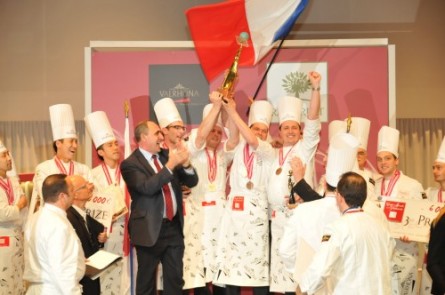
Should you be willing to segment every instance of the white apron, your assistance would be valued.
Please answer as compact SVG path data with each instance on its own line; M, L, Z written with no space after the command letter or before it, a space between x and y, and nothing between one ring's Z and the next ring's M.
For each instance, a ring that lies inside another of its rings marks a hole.
M268 143L260 141L257 149L254 153L252 174L249 180L248 172L244 163L244 153L245 143L243 140L236 148L230 175L231 190L222 219L218 253L218 270L216 282L220 284L242 286L269 286L269 242L268 209L266 190L271 161L273 157L273 150Z
M184 265L184 289L188 289L205 286L206 282L212 282L217 270L216 255L216 251L219 237L221 220L226 201L226 194L225 196L227 166L231 161L233 156L233 152L225 152L221 149L216 150L216 162L211 162L208 157L209 155L212 160L214 156L213 150L206 152L205 148L199 150L192 146L189 149L191 153L191 161L199 177L199 183L194 188L193 186L191 195L185 200L184 231L185 246L183 263ZM209 170L211 163L215 163L216 170L213 181Z
M125 196L125 184L121 176L118 185L113 183L109 184L105 173L101 165L99 165L92 170L95 188L98 191L105 191L113 193L114 199L118 199L114 208L120 208ZM101 294L120 294L122 269L123 261L121 260L111 267L102 275L100 280L101 286ZM125 225L125 214L116 220L112 225L108 239L104 246L104 250L111 252L118 255L123 256L123 249ZM115 170L109 170L109 174L112 180L116 183ZM121 209L114 209L119 210Z
M13 192L14 200L9 204L7 193L0 187L0 288L2 294L24 294L23 278L24 264L23 252L24 250L22 225L27 213L26 209L19 211L18 207L15 205L23 194L23 192L16 177L10 177L10 182Z

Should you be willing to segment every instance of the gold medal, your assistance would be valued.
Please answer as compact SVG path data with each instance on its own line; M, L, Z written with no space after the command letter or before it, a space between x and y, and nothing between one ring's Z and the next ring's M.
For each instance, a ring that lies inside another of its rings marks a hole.
M213 183L209 183L208 186L208 191L211 192L215 192L216 190L216 185Z
M280 175L282 171L282 169L280 166L276 171L276 175Z
M253 182L249 181L248 181L246 185L246 188L250 190L253 188Z

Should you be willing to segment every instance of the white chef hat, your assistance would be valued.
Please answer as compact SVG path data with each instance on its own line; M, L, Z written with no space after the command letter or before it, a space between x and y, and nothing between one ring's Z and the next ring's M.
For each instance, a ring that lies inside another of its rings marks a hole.
M85 123L88 131L95 145L96 149L105 143L116 140L113 130L111 126L107 117L106 113L102 111L98 111L91 113L84 118Z
M67 104L56 104L58 105L53 105L49 107L51 126L52 127L53 141L68 138L77 138L73 113L71 105Z
M281 98L280 99L278 103L278 110L279 122L280 126L284 121L294 121L300 124L301 120L302 101L298 98L289 96L285 96Z
M400 132L396 129L386 126L382 126L378 134L378 142L377 153L382 152L382 151L389 152L393 154L398 158L399 157L398 150L399 140L399 136Z
M351 134L356 137L360 144L360 148L367 150L368 141L371 121L367 119L360 117L351 117L351 121L350 134ZM349 119L345 119L346 122Z
M2 153L6 151L7 151L7 149L4 144L3 144L1 140L0 141L0 153Z
M445 163L445 137L444 137L440 146L437 157L436 161L443 163Z
M359 144L358 140L352 135L347 133L339 133L333 137L331 141L329 146L328 157L326 168L326 181L329 185L333 187L337 187L338 182L342 174L353 170L356 160L357 151Z
M171 124L171 123L179 121L183 121L175 104L173 100L172 99L167 97L168 98L163 98L156 102L154 106L154 111L156 115L160 128L164 128Z
M333 120L329 123L328 130L328 134L329 142L331 142L332 138L337 135L341 133L346 133L347 129L347 125L345 121L337 120Z
M250 107L250 109L248 123L249 128L252 124L257 123L262 123L269 127L274 109L270 102L266 100L255 100Z

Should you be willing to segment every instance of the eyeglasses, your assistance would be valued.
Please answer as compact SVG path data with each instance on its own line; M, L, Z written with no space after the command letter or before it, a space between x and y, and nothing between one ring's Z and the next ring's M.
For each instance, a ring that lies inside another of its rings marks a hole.
M179 131L180 130L185 131L186 129L186 127L179 125L169 125L171 126L167 126L167 129L174 128L174 129Z
M83 189L87 188L89 184L89 182L84 183L82 186L81 186L73 190L73 192L76 192Z

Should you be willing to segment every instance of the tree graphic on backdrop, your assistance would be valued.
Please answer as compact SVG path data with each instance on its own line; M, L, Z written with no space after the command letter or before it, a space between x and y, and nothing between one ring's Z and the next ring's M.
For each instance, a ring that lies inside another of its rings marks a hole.
M291 72L284 77L282 86L286 92L288 94L296 97L300 97L300 93L301 94L307 91L311 88L311 85L309 80L307 76L304 72L300 72L296 71L297 72Z

